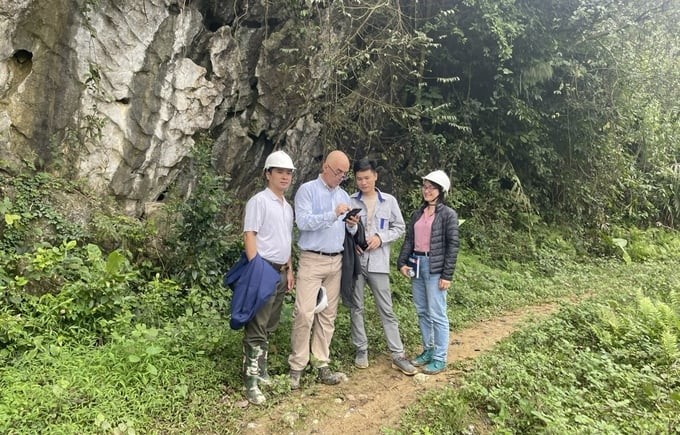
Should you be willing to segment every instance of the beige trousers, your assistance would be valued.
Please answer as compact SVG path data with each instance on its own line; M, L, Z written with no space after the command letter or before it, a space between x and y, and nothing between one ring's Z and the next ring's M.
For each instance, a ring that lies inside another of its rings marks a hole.
M291 370L303 370L306 366L310 359L310 332L311 334L311 353L313 357L312 363L316 367L327 366L330 360L330 346L334 331L334 323L337 313L341 280L342 255L328 256L302 251L299 257L295 304L291 337L291 353L288 360ZM324 286L327 291L328 305L326 309L315 315L314 310L319 287Z

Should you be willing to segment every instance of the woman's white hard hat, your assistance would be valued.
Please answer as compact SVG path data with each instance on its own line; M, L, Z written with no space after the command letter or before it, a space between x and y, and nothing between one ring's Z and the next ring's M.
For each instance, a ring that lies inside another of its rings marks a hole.
M443 191L446 193L450 190L450 180L444 171L440 170L435 170L426 175L422 177L423 180L427 180L436 184L442 187Z

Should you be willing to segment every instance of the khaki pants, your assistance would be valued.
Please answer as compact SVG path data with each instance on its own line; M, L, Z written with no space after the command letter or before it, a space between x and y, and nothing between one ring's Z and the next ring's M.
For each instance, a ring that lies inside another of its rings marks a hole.
M328 256L302 251L299 260L296 294L291 340L291 354L288 359L291 370L303 370L306 366L310 359L310 331L311 333L311 353L314 359L313 364L317 367L327 366L330 360L330 345L334 331L334 323L337 313L339 298L341 279L342 255ZM315 315L314 311L318 290L322 285L327 291L328 305L326 309Z

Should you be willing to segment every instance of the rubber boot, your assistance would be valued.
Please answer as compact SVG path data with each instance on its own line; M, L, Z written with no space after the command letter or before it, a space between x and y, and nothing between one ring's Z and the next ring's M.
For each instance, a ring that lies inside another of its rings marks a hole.
M250 347L245 345L244 352L244 375L245 395L248 401L256 405L261 405L267 400L260 390L258 384L259 378L258 359L263 350L258 346Z
M265 342L261 349L262 351L258 358L258 369L259 383L263 385L271 385L271 379L268 373L268 351L269 343Z

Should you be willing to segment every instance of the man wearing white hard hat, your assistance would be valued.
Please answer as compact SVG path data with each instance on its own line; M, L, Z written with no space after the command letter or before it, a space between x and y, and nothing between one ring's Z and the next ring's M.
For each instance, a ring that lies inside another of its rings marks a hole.
M245 325L243 342L244 352L244 381L246 389L246 397L250 402L258 405L264 403L266 399L259 388L259 383L269 384L270 380L267 370L268 344L269 337L277 328L280 318L285 293L292 290L294 286L294 278L291 261L292 235L294 217L291 205L286 201L284 194L291 184L294 168L292 160L284 151L275 151L266 158L264 166L264 175L266 179L267 187L252 197L246 204L244 220L244 233L245 255L250 262L258 255L279 273L279 279L275 292L257 312L251 320Z
M422 367L422 373L434 375L446 369L449 336L449 322L447 312L447 294L454 274L459 246L458 219L456 211L446 205L443 200L450 189L450 179L443 170L436 170L424 176L421 188L422 204L412 215L397 263L397 267L402 274L412 279L412 292L420 329L423 347L422 353L410 362L415 366Z

